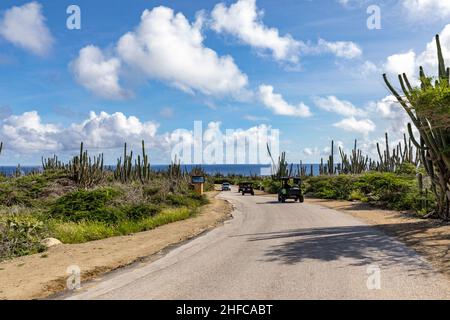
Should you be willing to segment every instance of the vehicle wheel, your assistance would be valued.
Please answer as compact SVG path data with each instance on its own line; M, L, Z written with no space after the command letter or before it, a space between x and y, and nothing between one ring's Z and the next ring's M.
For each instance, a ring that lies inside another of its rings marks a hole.
M253 192L250 194L253 196L256 194Z
M304 203L304 196L300 196L299 201L300 203Z
M242 196L245 196L245 194L246 193L242 192Z
M283 203L287 202L286 201L286 200L283 196L281 199L282 204Z

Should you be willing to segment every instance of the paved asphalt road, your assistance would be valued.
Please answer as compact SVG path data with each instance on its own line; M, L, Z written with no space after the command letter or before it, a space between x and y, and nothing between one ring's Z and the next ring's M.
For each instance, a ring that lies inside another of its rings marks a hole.
M234 218L224 225L173 250L160 259L150 263L142 264L111 273L99 281L83 284L83 289L75 294L63 298L74 299L431 299L450 298L450 284L447 279L433 270L427 262L405 246L375 229L345 214L315 205L294 203L278 204L274 198L261 196L242 196L234 191L219 195L235 204ZM377 273L381 289L368 289L368 277L372 288L377 285Z

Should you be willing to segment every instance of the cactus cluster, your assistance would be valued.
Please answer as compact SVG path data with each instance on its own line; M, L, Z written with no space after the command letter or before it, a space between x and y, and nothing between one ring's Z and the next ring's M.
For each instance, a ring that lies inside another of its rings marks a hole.
M436 215L444 219L450 219L450 110L449 106L450 98L450 68L446 67L440 43L439 34L436 39L438 66L438 77L434 80L425 74L423 67L419 70L421 86L417 88L413 88L406 74L399 75L398 78L403 94L403 96L393 87L384 73L383 77L386 85L407 113L420 135L419 142L414 136L411 123L407 125L412 142L419 151L421 162L426 170L431 179L432 184L431 188L437 199L437 208Z
M368 170L368 165L371 161L368 155L364 156L362 150L358 149L357 146L358 141L356 139L355 142L354 147L350 155L346 154L343 149L339 146L339 150L341 157L341 164L339 172L343 174L360 174Z
M270 149L269 144L267 144L267 148L268 154L270 157L272 161L272 178L274 179L278 179L282 177L286 177L291 175L293 168L291 163L291 167L289 170L289 165L286 159L286 152L283 152L278 158L276 163L274 159L273 158L272 153Z
M68 172L76 183L78 185L82 187L87 188L94 186L102 181L104 177L104 173L103 154L100 154L99 156L91 158L88 154L88 152L84 150L83 142L81 142L80 147L80 151L79 155L75 156L67 165L68 166L63 166Z
M146 153L145 144L142 140L142 155L138 155L137 159L133 161L133 151L131 151L129 155L127 152L127 143L124 144L124 148L123 157L118 158L116 168L114 172L114 178L122 182L123 183L127 183L135 181L139 181L143 184L147 183L150 179L151 175L151 169L148 157Z
M337 173L341 168L340 164L336 165L334 159L334 140L332 140L331 145L331 153L328 158L326 164L324 164L324 162L323 158L321 158L321 162L319 167L319 171L320 175L333 175Z
M404 147L401 142L394 148L390 152L388 132L385 135L385 142L386 148L382 154L379 143L377 143L377 150L379 157L380 161L376 165L376 170L383 172L395 172L400 168L402 164L406 163L410 163L416 166L420 164L419 158L417 155L418 149L414 150L411 138L407 139L406 134L404 134Z
M68 165L58 159L58 156L55 155L51 158L44 159L44 157L42 157L42 167L44 171L59 170L66 170L68 169Z

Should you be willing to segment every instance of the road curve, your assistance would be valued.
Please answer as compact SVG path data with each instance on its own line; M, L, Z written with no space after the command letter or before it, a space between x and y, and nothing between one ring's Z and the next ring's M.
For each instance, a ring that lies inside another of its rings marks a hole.
M161 259L111 273L98 281L83 284L83 288L74 294L62 297L68 299L308 299L450 299L450 283L446 278L434 270L425 260L401 243L377 230L346 214L316 205L292 203L278 204L274 198L262 196L242 196L234 191L218 195L235 205L234 218L222 226L171 251Z

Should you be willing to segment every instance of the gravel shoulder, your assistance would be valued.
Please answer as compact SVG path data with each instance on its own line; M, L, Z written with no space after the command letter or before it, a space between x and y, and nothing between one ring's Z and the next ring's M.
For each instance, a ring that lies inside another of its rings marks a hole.
M312 204L320 205L324 207L337 210L348 214L380 229L386 234L399 240L427 259L434 267L450 279L450 223L439 220L423 219L418 218L412 213L378 209L364 203L334 200L312 199L307 199L306 202Z
M107 272L141 261L150 261L157 258L164 249L193 238L219 225L231 216L232 205L225 200L216 198L218 192L211 192L207 194L211 203L203 207L199 215L189 219L161 226L153 230L132 235L105 239L81 244L61 245L49 249L45 253L22 257L0 263L0 299L12 299L12 300L45 298L51 295L65 290L68 275L66 271L69 266L78 266L81 270L81 281L87 281Z

